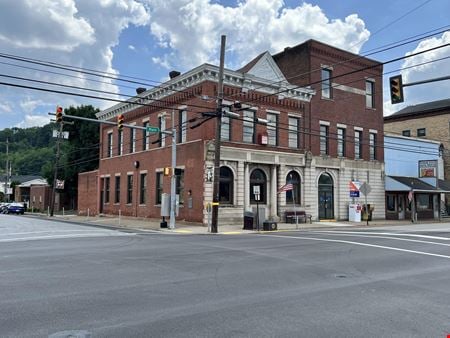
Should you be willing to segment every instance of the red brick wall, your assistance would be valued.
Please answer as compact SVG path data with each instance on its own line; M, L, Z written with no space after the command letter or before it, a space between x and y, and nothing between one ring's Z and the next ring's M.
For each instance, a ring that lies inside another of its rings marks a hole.
M87 215L89 210L89 215L98 215L99 212L98 207L99 203L98 182L98 170L90 171L91 172L80 173L78 177L78 215Z
M300 86L310 85L317 91L310 104L310 114L305 114L304 122L306 127L311 129L306 131L310 138L312 154L320 155L320 120L330 122L329 131L330 135L329 148L331 157L337 157L337 147L336 136L338 123L347 125L346 158L354 159L354 126L363 127L363 159L369 160L369 129L378 130L376 159L384 161L383 139L382 65L377 62L346 52L316 41L310 40L301 45L286 50L273 57L289 81ZM365 82L367 77L375 80L375 108L366 108L365 96L333 88L333 94L331 99L322 99L321 94L321 66L332 66L332 82L365 91ZM349 73L372 66L373 68L350 74Z
M44 212L47 211L48 206L50 205L51 199L51 187L47 186L31 186L30 189L30 199L29 208L33 208L35 210L40 210Z

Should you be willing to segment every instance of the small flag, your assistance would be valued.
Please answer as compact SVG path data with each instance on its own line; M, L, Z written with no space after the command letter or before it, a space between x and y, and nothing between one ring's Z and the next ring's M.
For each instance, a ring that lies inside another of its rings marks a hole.
M293 184L291 183L289 183L285 185L280 188L279 188L277 193L285 192L288 191L293 190Z

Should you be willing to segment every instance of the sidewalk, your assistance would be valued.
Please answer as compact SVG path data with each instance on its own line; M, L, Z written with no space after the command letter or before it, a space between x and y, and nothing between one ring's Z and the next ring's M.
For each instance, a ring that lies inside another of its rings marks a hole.
M161 228L160 223L161 219L155 219L128 217L122 217L100 216L91 217L72 215L56 215L52 219L80 224L86 224L103 227L133 230L148 232L156 231L165 233L188 234L212 234L208 231L208 227L198 223L191 223L176 221L175 229ZM351 227L357 227L366 228L370 227L391 226L412 225L411 221L407 220L400 221L386 220L376 220L370 221L367 227L366 222L330 221L294 224L286 223L277 223L277 231L290 231L311 229L324 228ZM232 225L218 224L218 234L246 234L259 233L255 230L244 230L242 225ZM46 214L36 215L44 218L48 218ZM259 229L263 232L262 224ZM435 223L430 221L426 221L426 223ZM420 222L414 224L420 224Z

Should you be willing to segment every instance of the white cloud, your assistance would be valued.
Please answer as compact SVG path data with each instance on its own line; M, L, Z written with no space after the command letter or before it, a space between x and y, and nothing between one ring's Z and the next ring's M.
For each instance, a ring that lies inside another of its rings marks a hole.
M447 57L450 51L450 47L445 47L428 52L406 59L402 66L403 69L402 74L404 83L408 83L442 77L447 75L450 68L450 59L446 59L439 61L428 63L441 58ZM426 102L450 97L450 80L442 81L408 87L404 88L405 102L411 103ZM428 39L423 41L412 51L407 55L442 45L450 43L450 32L445 32L441 37ZM408 67L425 63L427 64L407 69Z
M355 14L350 15L343 20L338 19L330 20L319 7L304 3L295 8L283 8L284 4L283 0L244 0L235 7L226 7L222 5L213 3L209 0L147 0L152 15L151 32L158 40L161 47L169 49L167 53L161 57L155 58L154 62L171 68L175 65L180 65L184 68L190 68L205 62L218 63L217 57L220 44L220 35L227 34L227 50L235 56L236 60L232 66L228 60L228 66L236 67L263 51L277 52L288 46L296 45L308 39L313 38L354 52L358 52L363 43L368 40L370 33L366 30L364 22Z
M450 69L450 59L445 59L450 51L450 47L445 47L407 58L403 63L401 72L403 83L407 84L409 83L437 78L444 76L449 75L447 70ZM400 104L392 105L389 100L384 103L384 115L387 116L402 109L407 106L444 99L450 98L450 80L434 82L406 87L404 89L404 102ZM404 55L409 55L435 47L450 43L450 32L446 32L441 36L428 39L421 41L415 49ZM389 83L386 82L386 92L389 97ZM444 60L435 61L442 58Z
M136 0L16 0L12 1L0 1L0 50L6 53L78 67L94 69L114 74L119 74L113 67L113 47L118 44L120 33L130 25L144 25L148 23L149 17L144 5ZM102 108L110 106L111 102L87 99L21 89L14 89L2 86L0 90L0 94L8 97L10 101L22 102L16 116L37 116L38 112L47 111L48 107L89 104ZM0 64L0 72L35 79L82 87L86 87L115 93L119 93L119 88L108 79L94 78L105 83L92 82L88 81L88 75L69 73L81 78L68 77L38 71L14 68ZM75 92L76 90L57 87L58 90ZM63 72L62 70L43 68L50 71ZM41 85L27 83L27 85L42 87ZM36 67L38 66L21 63L27 66ZM95 94L91 95L102 96L104 94ZM1 59L10 63L11 60ZM26 119L20 123L27 123Z
M26 114L25 119L17 124L16 127L21 128L28 128L36 126L42 126L47 124L51 121L50 120L49 116L38 115L34 115Z
M0 102L0 113L3 113L8 114L13 112L13 109L10 103L6 102Z
M0 7L0 40L15 47L26 48L50 49L64 51L71 51L75 48L81 45L92 45L95 41L94 29L86 19L78 16L77 9L74 1L68 0L55 1L51 0L21 1L14 1L4 2Z
M131 45L128 45L128 49L133 50L131 51L135 51L136 50L135 46Z

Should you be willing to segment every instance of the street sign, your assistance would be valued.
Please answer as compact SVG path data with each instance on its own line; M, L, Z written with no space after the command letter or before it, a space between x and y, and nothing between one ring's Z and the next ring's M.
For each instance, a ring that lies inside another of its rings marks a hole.
M52 136L55 138L69 139L69 132L67 131L61 132L57 130L53 130L53 132Z
M146 131L150 133L153 132L153 133L160 132L160 129L157 127L151 126L147 126L146 129Z
M350 191L350 197L360 197L360 191Z
M371 188L367 183L363 183L360 187L360 189L359 189L362 194L366 196L371 192Z

